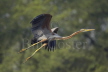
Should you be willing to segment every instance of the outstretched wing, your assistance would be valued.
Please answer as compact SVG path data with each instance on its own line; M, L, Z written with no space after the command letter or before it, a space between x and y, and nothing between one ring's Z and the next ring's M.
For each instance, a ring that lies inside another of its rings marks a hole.
M47 14L42 14L38 16L33 19L30 23L32 23L32 32L34 36L34 38L38 39L39 38L43 36L43 40L46 36L47 35L52 33L52 32L50 28L50 23L52 16L53 15Z

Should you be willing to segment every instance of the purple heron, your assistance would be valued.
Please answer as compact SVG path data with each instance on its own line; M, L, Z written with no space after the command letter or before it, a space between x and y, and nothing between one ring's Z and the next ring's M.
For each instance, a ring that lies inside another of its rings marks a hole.
M31 44L33 44L27 48L20 50L20 52L19 53L24 51L39 43L42 43L42 46L39 48L35 50L35 51L30 57L26 58L25 62L29 59L39 50L44 47L49 50L53 50L52 49L54 50L54 48L56 45L56 40L64 40L72 38L73 36L78 34L82 32L85 32L94 30L96 29L81 29L78 31L77 31L70 35L65 37L63 37L57 34L58 28L58 27L51 29L50 27L50 23L52 16L53 15L47 14L42 14L40 15L39 15L33 19L30 23L32 24L32 28L31 29L34 36L35 37L31 40Z

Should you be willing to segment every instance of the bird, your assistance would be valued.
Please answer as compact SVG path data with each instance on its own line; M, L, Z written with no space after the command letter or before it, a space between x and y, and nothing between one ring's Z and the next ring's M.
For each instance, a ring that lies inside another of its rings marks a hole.
M32 55L27 58L26 59L24 62L24 63L29 60L33 55L34 57L34 54L42 48L45 47L45 49L49 49L47 50L49 51L53 50L53 52L56 45L56 40L64 40L69 39L78 34L82 32L92 31L96 29L80 29L80 30L75 32L68 36L64 37L63 37L58 34L57 33L59 29L58 27L52 28L51 30L50 25L50 23L52 16L51 14L41 14L37 16L30 22L32 25L31 30L33 35L34 35L33 39L31 39L31 45L28 47L19 51L19 53L20 53L32 47L33 46L38 45L36 44L42 43L42 46L40 48L36 49L34 53L32 53Z

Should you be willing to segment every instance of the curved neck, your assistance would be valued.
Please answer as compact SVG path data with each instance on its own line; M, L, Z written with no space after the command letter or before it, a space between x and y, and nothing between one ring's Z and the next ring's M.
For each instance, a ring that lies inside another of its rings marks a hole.
M79 31L75 32L68 36L60 38L56 38L56 40L64 40L72 38L73 36L78 34L82 32L83 31Z

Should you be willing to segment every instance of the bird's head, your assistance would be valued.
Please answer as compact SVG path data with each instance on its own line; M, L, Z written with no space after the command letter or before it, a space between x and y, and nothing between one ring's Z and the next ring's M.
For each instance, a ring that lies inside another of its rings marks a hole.
M80 31L84 32L96 30L94 29L80 29Z

